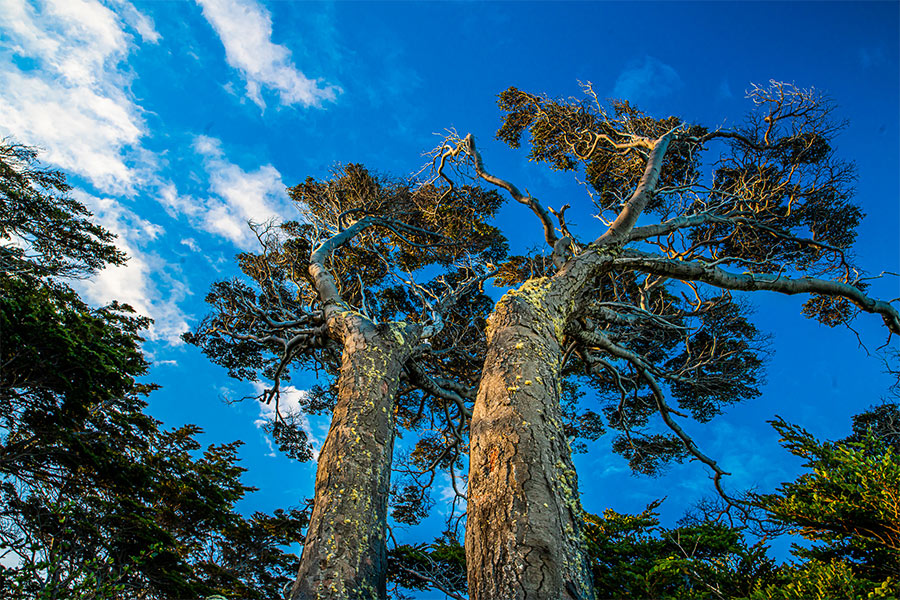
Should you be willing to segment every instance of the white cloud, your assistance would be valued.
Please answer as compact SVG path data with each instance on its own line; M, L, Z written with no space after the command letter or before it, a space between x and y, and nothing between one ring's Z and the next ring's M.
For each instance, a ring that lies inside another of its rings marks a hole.
M119 10L123 20L134 30L139 34L144 42L148 43L157 44L161 38L160 34L156 31L152 19L140 12L132 5L128 2L124 0L110 0Z
M140 171L130 163L147 158L136 146L146 131L139 108L129 97L126 91L131 75L122 67L133 46L127 27L132 22L144 39L154 39L152 23L129 3L119 0L116 4L129 16L125 19L95 0L49 0L38 7L12 0L0 0L0 33L7 44L0 54L0 111L3 117L0 133L15 137L18 141L43 147L47 152L42 158L72 173L82 175L100 190L112 193L132 193ZM35 68L20 67L16 59L32 63Z
M672 67L651 56L645 56L640 60L632 61L617 78L613 92L614 97L623 99L638 103L666 96L683 87L683 83L677 71Z
M207 173L210 197L202 198L180 195L173 184L164 185L159 196L161 202L172 215L182 214L188 217L195 226L214 235L227 239L242 249L252 249L258 243L247 222L261 223L271 220L282 220L287 216L296 216L286 192L286 187L278 170L271 165L265 165L253 171L246 171L226 158L220 140L207 136L198 136L193 145Z
M84 179L103 194L134 195L154 181L158 167L152 155L141 147L141 140L149 134L142 117L143 110L133 99L129 89L133 74L126 63L135 46L134 32L145 42L156 43L161 39L151 20L126 0L46 0L34 3L0 0L0 37L6 42L0 49L0 134L44 149L40 159ZM145 248L164 233L162 227L141 217L111 197L76 189L71 194L95 213L95 221L119 236L115 244L131 257L125 266L109 267L77 285L87 301L103 305L115 300L129 304L139 313L156 320L145 337L178 345L187 325L177 304L191 293L185 284L174 277L178 270Z
M180 241L180 244L185 246L193 252L199 252L200 248L196 242L193 238L185 238Z
M204 16L216 31L224 46L227 63L240 72L246 81L247 97L261 108L266 108L261 92L262 88L268 88L278 93L281 104L286 105L301 104L305 106L319 106L323 100L332 101L341 90L317 80L309 79L293 65L290 49L272 42L272 20L270 14L261 6L252 0L198 0Z
M456 490L459 490L463 494L467 494L467 484L466 477L460 472L455 473L456 487L452 486L452 481L449 473L441 471L439 475L439 493L440 505L439 512L445 516L449 514L452 502L458 498ZM456 508L457 511L465 511L466 507L466 501L460 497L458 501L460 503Z
M143 250L142 246L158 237L163 232L159 226L140 217L117 201L107 197L95 197L75 189L71 194L95 213L95 221L118 236L116 242L117 247L126 252L130 259L125 265L106 267L89 280L78 282L77 286L89 302L97 304L107 304L114 300L128 304L140 314L151 317L154 321L145 336L151 340L163 340L174 346L182 343L179 336L189 328L178 303L191 293L186 284L174 278L171 273L166 273L166 263L157 255Z

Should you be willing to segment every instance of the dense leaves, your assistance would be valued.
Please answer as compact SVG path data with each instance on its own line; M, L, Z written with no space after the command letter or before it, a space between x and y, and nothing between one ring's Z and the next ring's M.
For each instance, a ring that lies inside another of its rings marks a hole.
M819 543L810 547L795 549L797 555L827 564L836 561L846 561L859 576L878 582L892 576L895 583L900 580L900 458L897 454L896 425L900 412L896 404L884 404L854 418L854 433L847 439L837 442L821 442L803 429L779 419L773 422L787 448L794 454L804 459L809 472L793 482L784 483L775 494L760 496L757 501L777 520L788 525L797 533Z
M666 135L668 140L657 183L641 213L659 216L658 225L638 226L621 241L623 258L594 280L578 301L574 322L566 327L570 361L563 373L570 377L586 374L610 428L622 432L613 444L639 472L656 473L670 460L681 460L691 453L683 435L664 417L670 433L654 430L652 415L689 416L701 422L709 421L730 404L758 397L767 338L753 325L748 305L726 289L674 273L664 261L692 262L702 268L731 266L751 277L768 274L826 276L864 292L867 287L848 252L863 212L852 202L854 167L836 156L833 140L845 124L833 118L834 105L817 91L774 82L768 87L753 86L748 96L754 106L740 126L730 129L689 124L676 117L654 118L625 100L600 101L590 84L583 85L584 99L547 97L511 87L498 96L503 120L496 137L516 149L527 144L529 159L584 178L592 206L566 205L556 212L557 231L570 239L568 253L575 257L597 247L599 240L589 226L581 238L570 215L587 216L589 210L608 226L638 190L654 146ZM533 254L513 257L502 264L497 283L513 286L558 272L561 263L549 260L546 248ZM803 307L803 313L830 326L848 323L858 309L844 294L813 294ZM472 161L476 175L498 186ZM658 269L647 267L660 260Z
M128 306L115 303L98 309L93 309L81 301L77 294L63 284L46 281L38 283L11 276L0 281L0 323L4 336L0 356L3 367L0 371L0 401L6 405L7 415L18 419L26 406L36 407L48 402L53 403L60 394L65 397L67 405L75 412L112 397L124 395L137 386L135 378L146 371L147 364L138 346L140 339L137 332L149 323L148 319L136 316Z
M774 561L766 556L766 548L760 543L752 544L745 540L742 530L706 520L692 520L672 529L661 527L655 510L661 502L654 502L638 515L627 515L608 510L601 516L586 514L586 532L598 598L698 598L749 597L755 588L776 580L776 566Z
M120 303L92 309L60 278L87 275L107 264L121 264L125 258L111 243L113 235L87 220L87 209L64 194L69 190L61 173L41 169L31 148L0 145L0 223L5 244L0 255L0 464L0 594L4 597L54 599L194 598L216 593L245 598L280 598L283 586L289 581L295 559L282 548L298 541L307 516L300 510L243 518L234 507L250 488L243 485L237 460L238 442L212 446L201 453L195 425L167 431L145 413L147 395L155 386L140 381L149 366L142 353L140 331L150 323Z
M115 247L112 234L90 220L91 214L84 205L69 194L71 188L62 172L44 167L37 161L37 149L4 139L0 141L0 272L26 277L39 277L51 275L67 277L84 277L109 264L124 264L126 255Z
M502 202L498 193L473 186L449 187L375 174L356 163L338 167L329 179L310 179L288 190L304 221L254 225L260 244L258 252L240 254L237 259L243 279L217 282L206 299L213 311L185 340L202 348L204 353L238 379L273 381L273 386L260 397L277 408L269 428L282 448L298 460L311 457L305 432L296 425L298 416L286 413L280 402L281 385L297 373L316 373L322 379L300 399L301 411L319 413L332 410L339 394L336 386L343 350L342 335L326 324L325 304L309 272L312 252L332 240L340 240L325 260L339 294L341 308L377 323L398 322L433 327L435 333L419 345L405 369L395 402L397 422L407 430L430 430L413 452L420 462L415 469L398 468L405 474L395 513L405 520L424 517L425 492L412 490L433 478L435 469L459 468L459 456L464 449L465 419L482 366L485 318L493 304L479 283L506 254L506 242L489 220ZM341 237L351 228L366 224L349 237Z
M893 598L900 592L900 540L897 492L900 488L900 464L896 452L900 406L884 403L853 417L853 433L838 442L821 442L801 428L779 420L773 422L789 452L806 459L807 472L794 481L782 484L775 494L752 496L755 506L784 530L801 535L815 545L793 545L793 559L779 564L769 554L766 538L752 536L750 528L734 525L714 504L688 514L673 528L661 526L657 509L662 501L653 502L640 514L624 514L607 509L602 516L585 513L585 531L597 598L751 598L755 600L819 598ZM443 538L428 545L398 547L391 554L391 576L396 585L412 590L437 589L465 592L465 563L461 547Z

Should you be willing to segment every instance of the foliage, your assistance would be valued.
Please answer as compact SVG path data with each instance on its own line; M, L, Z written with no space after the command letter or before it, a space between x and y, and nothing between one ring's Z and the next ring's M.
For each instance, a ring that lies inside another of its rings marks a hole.
M782 484L774 494L757 496L758 504L771 513L774 519L789 526L793 532L817 543L809 547L796 547L794 551L798 556L825 565L844 561L858 577L874 582L882 582L892 577L895 587L900 580L900 478L900 461L897 454L896 429L891 428L900 414L896 404L885 404L854 417L854 432L849 438L836 442L821 442L805 430L780 418L772 423L782 436L783 444L794 454L805 459L805 465L810 471L795 481Z
M240 483L242 469L236 466L238 443L211 446L197 458L199 428L188 426L168 431L159 430L158 423L143 414L144 403L135 397L105 402L81 421L59 417L39 431L21 426L13 432L17 441L27 436L28 455L9 456L10 443L3 446L3 479L0 488L0 539L17 566L3 568L0 586L10 598L110 598L133 597L140 592L147 598L200 597L215 592L246 598L279 598L282 587L291 580L296 558L280 549L283 545L298 542L306 515L296 510L271 516L258 514L247 520L235 512L234 505L250 489Z
M4 139L0 141L0 272L29 278L50 276L73 277L87 276L107 264L123 265L127 257L113 245L114 235L90 220L91 214L83 204L68 194L71 188L62 172L42 167L37 159L37 149Z
M554 597L563 595L561 580L588 596L592 584L579 567L585 556L571 515L558 516L556 507L572 500L569 486L554 487L555 477L518 480L504 476L514 464L567 465L570 449L544 450L565 434L581 432L566 425L584 421L591 436L605 425L619 434L612 444L639 473L656 474L670 461L692 457L713 471L716 490L725 498L722 479L727 473L698 447L682 424L688 419L706 423L730 405L759 396L767 342L738 293L768 291L809 296L802 314L831 326L848 323L861 311L880 315L891 334L900 334L900 313L894 303L866 296L867 279L853 263L851 248L863 212L852 202L855 168L838 156L832 143L844 124L834 119L834 105L818 91L774 81L747 92L753 108L739 126L710 128L674 117L652 117L624 100L600 101L589 83L583 86L585 99L551 98L509 87L498 99L504 116L497 137L515 149L527 143L529 159L557 171L574 173L591 202L545 205L525 186L488 171L473 135L449 132L441 149L439 173L482 181L504 191L537 216L543 239L538 248L501 266L497 282L517 287L501 299L489 334L490 354L505 358L487 366L473 415L469 540L479 545L479 564L469 564L471 582L484 570L499 574L475 594L502 598L519 592L541 595L540 586L550 585ZM587 406L564 406L569 418L536 428L519 416L536 405L554 410L564 379L588 379L606 423L572 413ZM542 394L506 394L496 379L525 379L545 354L514 341L521 329L539 330L549 320L555 327L546 333L550 363L560 367L542 375ZM498 456L503 468L494 469L494 455L488 454L502 413L505 438L530 441ZM547 582L543 565L552 565L564 578ZM546 553L539 564L528 559L535 551ZM499 522L494 518L500 505L508 512ZM513 534L519 542L514 548L503 545ZM503 503L508 494L516 504Z
M854 167L836 157L831 143L844 124L833 119L834 104L817 92L775 82L769 87L754 87L748 95L754 106L741 127L713 129L684 122L679 117L654 118L624 99L601 103L590 84L584 85L584 99L556 99L510 87L497 99L504 118L497 137L515 149L527 143L529 159L583 177L594 215L610 228L625 203L635 201L653 149L665 136L668 142L657 181L641 214L658 216L659 224L633 228L621 241L621 257L591 282L567 328L566 342L574 351L564 373L568 378L587 376L611 429L621 432L613 444L637 472L656 474L671 460L680 461L699 452L675 423L674 416L688 416L707 423L728 405L758 396L767 339L753 324L749 307L718 282L675 271L667 258L698 264L698 270L734 266L751 279L767 273L829 275L862 291L866 286L853 271L848 252L863 212L851 202ZM499 281L507 286L556 273L562 264L537 253L513 258L502 266ZM854 317L854 307L842 294L813 295L803 308L804 314L834 327ZM559 233L569 239L569 256L576 257L598 247L600 238L578 238L565 213L589 214L583 207L566 205L556 212ZM459 141L476 176L511 191L517 188L486 173L469 141ZM661 433L649 425L653 414L660 414L671 433ZM547 243L558 253L557 238L546 233L551 224L546 214L542 218ZM541 216L530 198L517 198ZM588 439L597 427L584 430Z
M502 201L497 193L472 186L449 187L373 173L358 164L338 166L328 180L309 179L289 189L289 195L302 214L304 221L253 225L261 244L257 252L237 256L242 279L216 282L206 298L212 309L208 317L183 339L200 347L212 361L226 368L230 376L247 381L268 380L274 383L260 398L276 407L269 429L284 452L300 461L312 457L305 432L296 425L300 416L286 412L279 402L280 386L297 373L316 373L321 380L300 399L303 412L317 414L333 410L338 394L336 386L343 350L343 334L327 323L325 308L337 302L347 314L359 314L375 324L396 321L419 326L432 326L435 333L419 344L406 366L395 402L397 423L405 430L427 430L412 454L418 466L399 465L404 478L394 514L403 519L422 519L428 506L423 488L438 469L457 468L463 447L468 410L483 363L485 318L493 303L480 287L491 266L505 256L506 244L498 229L488 222ZM324 258L341 298L323 300L309 271L312 253L330 243L338 244ZM343 237L356 226L353 236Z
M149 367L140 348L140 331L150 323L122 304L91 309L60 278L87 275L107 264L122 264L125 256L111 245L112 234L87 220L87 209L68 197L64 175L39 167L34 149L5 143L0 148L0 226L4 241L15 240L16 245L3 245L0 266L0 452L0 546L4 560L0 572L0 596L20 598L62 599L165 598L198 597L216 592L248 598L279 598L293 571L294 558L281 550L283 545L297 542L306 514L297 510L243 519L233 508L249 489L240 482L243 469L236 465L238 443L209 446L201 455L195 425L165 431L145 411L145 396L156 387L139 381Z
M0 401L4 406L4 417L19 419L28 406L35 410L62 397L71 411L80 411L113 397L121 396L140 386L135 379L146 372L147 364L139 348L138 331L149 324L148 318L136 316L128 306L115 303L95 310L80 300L76 293L63 284L49 281L34 283L14 276L0 280L0 321L4 342L0 352L3 368L0 372Z
M449 534L434 540L432 544L399 545L389 551L388 576L394 587L396 597L403 597L397 588L422 591L436 589L446 594L461 598L466 597L467 589L465 552L463 546Z
M836 559L826 562L814 559L797 565L782 565L779 569L779 582L756 589L750 597L754 600L785 599L800 600L808 598L896 598L900 591L895 580L887 579L879 584L860 577L848 563Z
M598 598L646 598L661 599L714 598L747 598L755 600L821 598L895 598L898 591L896 579L872 580L862 577L849 562L835 558L824 560L812 558L799 563L789 562L778 565L767 553L767 548L761 541L751 544L746 540L743 529L707 519L684 519L680 526L670 529L660 526L655 509L660 503L655 502L639 515L620 514L607 509L602 516L586 514L586 532Z
M661 527L655 509L661 504L657 500L638 515L627 515L608 510L601 516L586 513L586 533L597 595L601 598L676 598L747 597L758 584L776 580L776 565L766 554L766 548L761 543L749 544L740 529L711 521L696 520L672 529Z

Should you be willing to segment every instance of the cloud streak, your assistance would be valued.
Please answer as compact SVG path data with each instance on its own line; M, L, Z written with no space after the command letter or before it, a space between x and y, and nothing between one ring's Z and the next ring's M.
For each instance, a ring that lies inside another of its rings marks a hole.
M46 151L44 158L69 172L81 175L102 191L109 193L133 193L139 172L128 161L139 153L134 149L146 132L140 108L125 93L131 75L120 69L134 46L126 24L120 16L98 2L87 0L50 0L37 9L26 3L0 2L0 31L8 43L0 53L0 113L3 117L0 133L14 136L22 142L41 145ZM119 1L119 5L129 16L127 20L139 27L143 39L160 39L150 20L127 2Z
M146 247L164 233L162 227L138 215L112 196L135 196L152 184L158 166L140 144L149 134L142 117L143 110L133 100L128 88L134 75L127 69L127 60L136 47L134 33L146 42L157 44L161 38L151 19L124 0L110 0L109 6L93 0L50 0L37 4L0 0L0 34L7 43L0 51L0 99L0 134L43 148L41 159L81 179L100 194L77 188L70 192L96 215L94 220L118 236L116 244L130 256L127 265L105 268L89 280L75 283L88 302L103 305L115 300L129 304L139 313L155 319L145 337L179 345L179 335L188 328L178 304L190 293L185 284L173 276L178 270Z
M171 273L171 267L157 254L145 251L144 247L164 233L161 227L141 217L112 198L92 196L80 190L73 190L72 195L91 209L95 214L95 221L118 236L116 245L128 254L129 258L125 265L107 267L88 280L77 282L76 286L90 302L102 305L115 300L128 304L140 314L151 317L154 321L146 335L147 339L164 341L171 345L181 345L180 335L189 328L178 304L191 293L188 287Z
M172 216L186 215L194 227L229 241L241 249L248 250L255 248L258 242L248 223L259 223L282 220L288 215L295 214L286 192L286 187L278 170L271 165L264 165L253 171L246 171L226 157L220 140L207 136L196 136L192 147L204 168L210 196L203 198L179 194L175 185L170 183L163 186L158 199ZM195 239L181 242L193 250L197 249Z
M240 72L246 83L247 97L263 110L266 106L262 93L263 87L277 92L281 105L321 106L323 101L333 101L341 89L318 80L310 79L294 66L290 50L284 46L272 42L272 20L269 12L252 0L197 0L204 16L217 33L225 49L226 60L230 66Z

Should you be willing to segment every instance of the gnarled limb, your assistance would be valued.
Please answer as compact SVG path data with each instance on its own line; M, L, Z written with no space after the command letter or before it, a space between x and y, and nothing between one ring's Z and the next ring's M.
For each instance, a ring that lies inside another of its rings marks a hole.
M857 306L861 311L880 315L891 333L900 334L900 311L888 302L872 298L856 287L846 283L810 277L794 278L782 275L744 273L740 274L727 271L717 266L709 266L699 262L678 261L652 254L630 249L623 251L621 256L614 259L616 265L683 280L702 282L717 287L730 290L751 291L767 290L789 295L802 294L818 294L845 298Z
M665 155L671 141L675 135L675 131L671 130L655 141L646 165L640 182L632 195L617 217L606 231L594 242L598 245L611 245L625 241L656 189Z
M550 215L545 207L536 199L529 194L524 194L511 182L496 176L486 171L481 154L476 147L474 136L470 132L462 142L467 153L473 160L476 173L480 178L507 191L513 199L531 209L541 222L543 228L545 241L551 248L555 245L557 238Z

